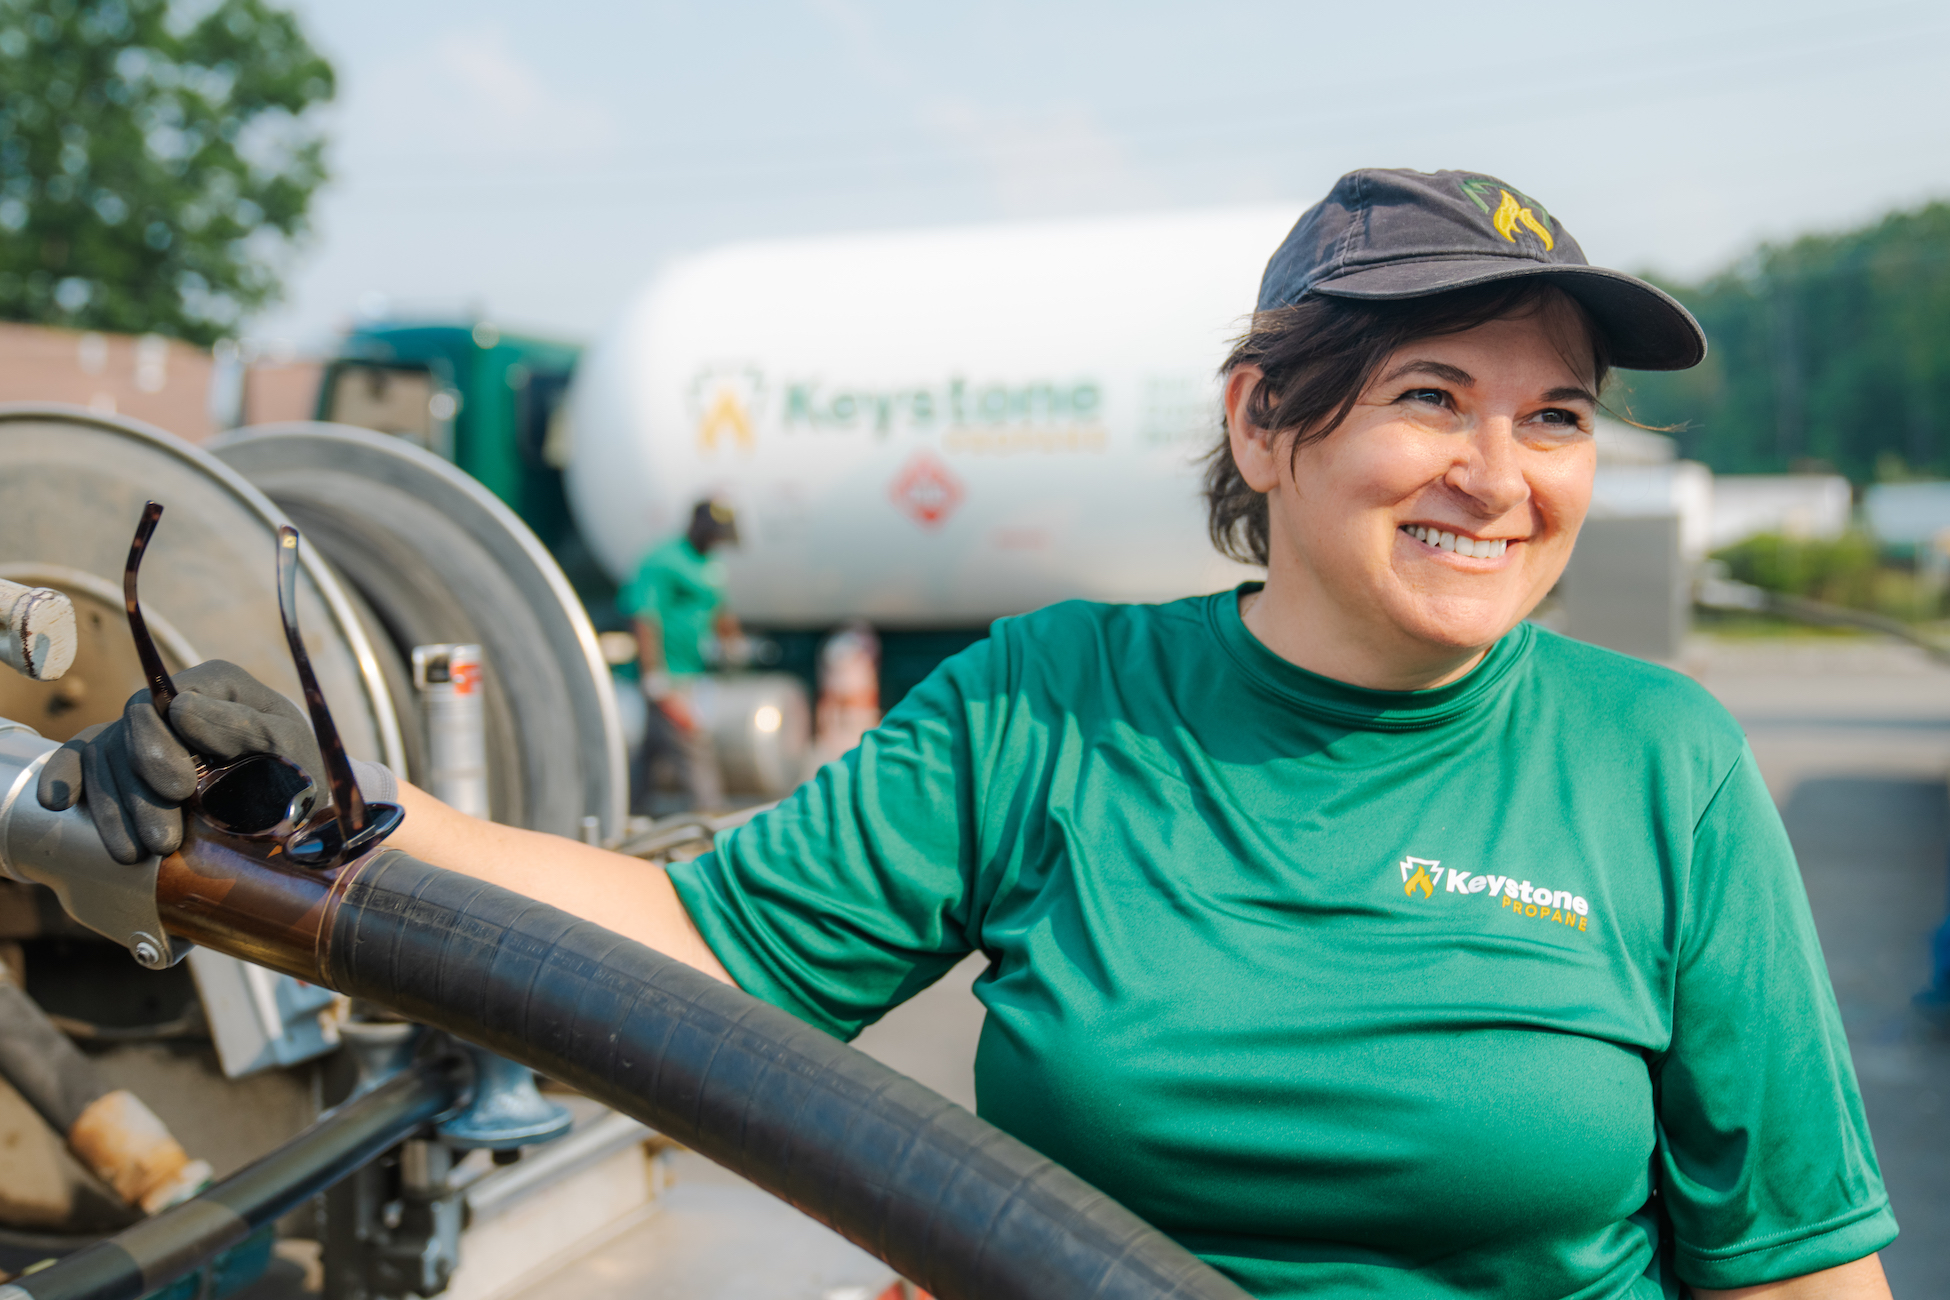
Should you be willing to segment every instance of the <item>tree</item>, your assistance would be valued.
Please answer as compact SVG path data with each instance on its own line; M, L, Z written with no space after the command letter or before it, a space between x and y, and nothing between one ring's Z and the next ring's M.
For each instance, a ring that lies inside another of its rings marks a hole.
M193 22L182 21L168 0L0 0L0 318L120 332L157 332L208 345L279 295L279 255L304 234L311 196L326 177L322 134L309 110L333 97L335 76L289 14L261 0L222 0Z
M1784 246L1763 246L1731 268L1695 286L1665 286L1698 316L1710 339L1709 359L1694 371L1628 376L1630 414L1653 424L1679 424L1682 452L1722 472L1776 472L1816 463L1838 469L1857 482L1915 474L1950 475L1950 203L1938 202L1842 234L1804 237Z

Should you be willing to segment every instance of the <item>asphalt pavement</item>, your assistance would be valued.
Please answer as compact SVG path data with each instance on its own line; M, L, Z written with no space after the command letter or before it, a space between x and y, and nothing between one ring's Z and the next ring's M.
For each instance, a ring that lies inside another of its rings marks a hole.
M1950 1039L1915 1012L1909 998L1930 980L1929 938L1950 902L1945 856L1950 852L1950 673L1909 648L1878 644L1806 643L1701 647L1686 664L1741 720L1795 846L1848 1036L1875 1144L1901 1233L1882 1258L1897 1300L1950 1296Z

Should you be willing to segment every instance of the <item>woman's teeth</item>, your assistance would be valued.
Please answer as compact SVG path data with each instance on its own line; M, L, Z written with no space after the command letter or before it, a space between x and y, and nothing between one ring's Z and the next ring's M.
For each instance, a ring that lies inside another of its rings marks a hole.
M1502 556L1507 549L1508 539L1476 539L1422 526L1403 526L1402 531L1427 544L1468 557L1490 559Z

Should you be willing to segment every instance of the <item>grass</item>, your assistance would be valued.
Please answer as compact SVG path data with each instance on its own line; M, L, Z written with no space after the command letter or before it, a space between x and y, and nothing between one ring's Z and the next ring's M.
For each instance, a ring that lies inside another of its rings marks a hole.
M1695 608L1693 615L1693 631L1729 640L1807 639L1829 641L1858 641L1866 639L1882 639L1875 633L1851 627L1810 624L1766 614Z

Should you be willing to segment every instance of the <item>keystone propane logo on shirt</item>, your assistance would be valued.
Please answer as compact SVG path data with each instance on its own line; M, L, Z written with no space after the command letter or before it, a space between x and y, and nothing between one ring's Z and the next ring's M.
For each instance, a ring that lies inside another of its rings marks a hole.
M1590 911L1589 901L1568 891L1533 885L1532 881L1491 873L1475 874L1465 869L1443 868L1440 861L1407 856L1398 865L1404 894L1432 901L1438 893L1499 900L1499 908L1527 918L1537 918L1585 931Z

